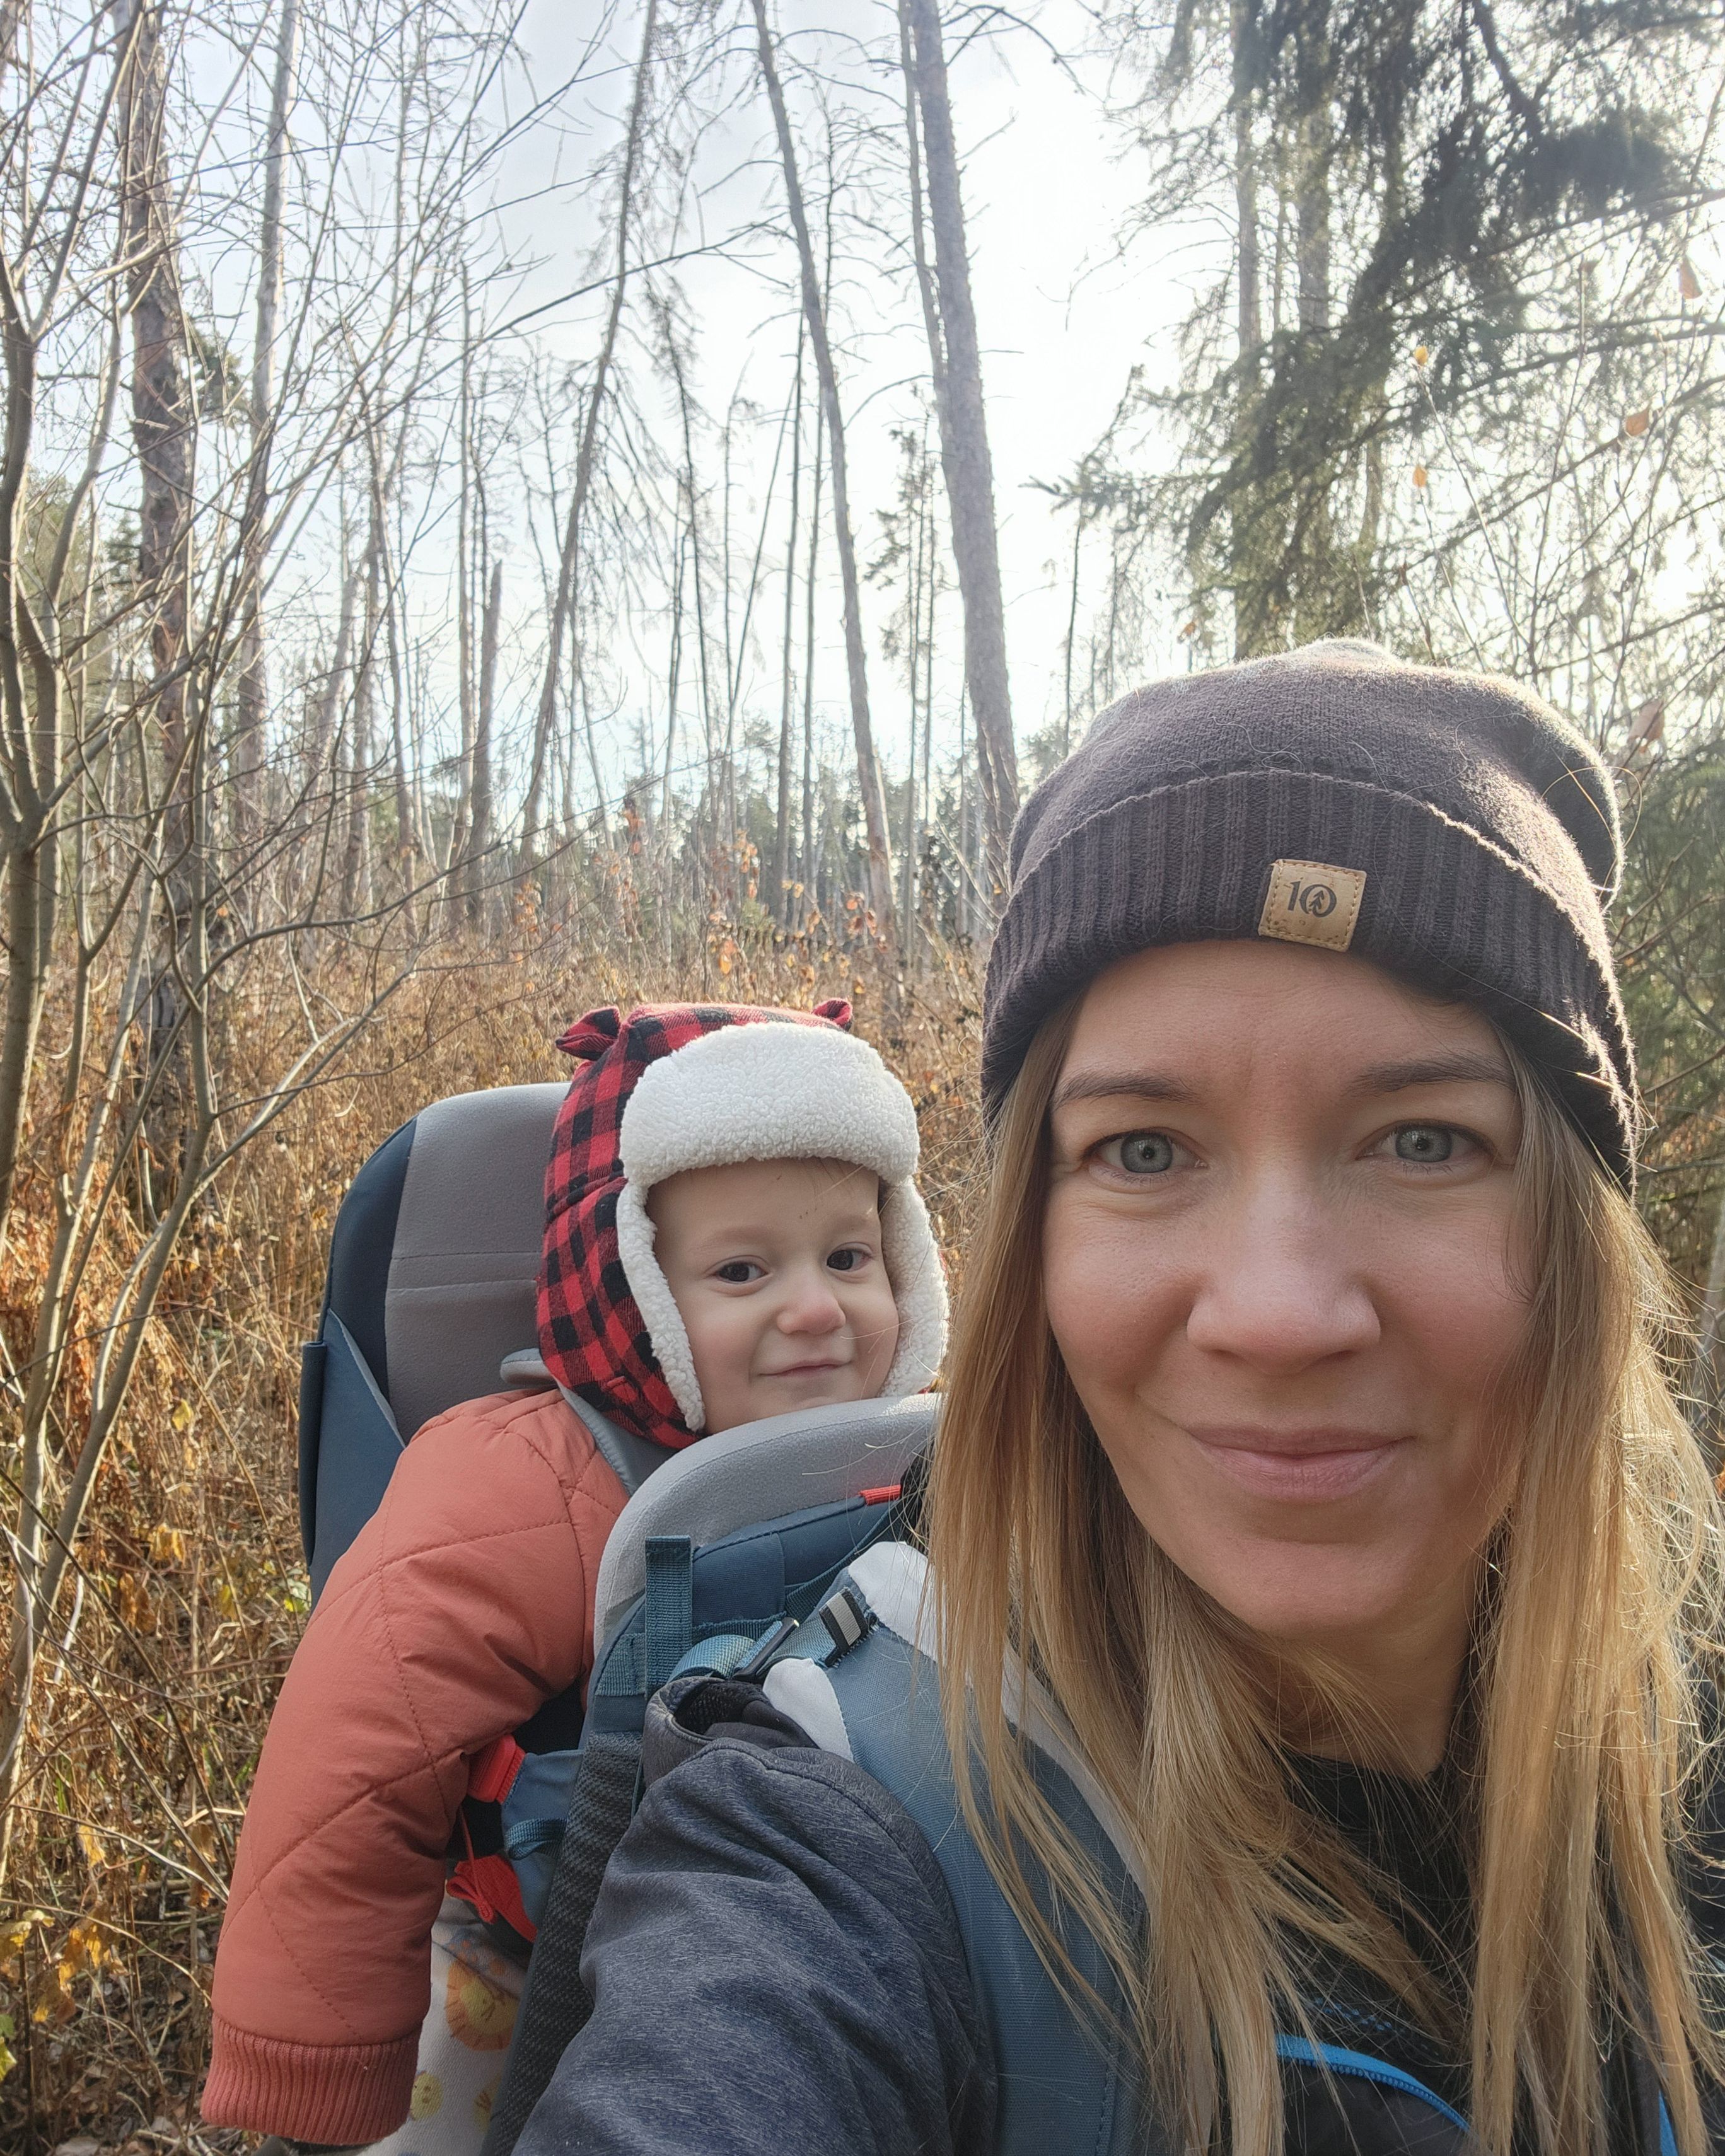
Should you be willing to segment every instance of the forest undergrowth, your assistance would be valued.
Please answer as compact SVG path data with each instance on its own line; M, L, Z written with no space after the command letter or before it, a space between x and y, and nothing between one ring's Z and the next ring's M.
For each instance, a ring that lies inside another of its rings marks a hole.
M249 2137L201 2129L195 2103L207 2054L211 1969L238 1831L273 1698L304 1623L309 1596L298 1532L294 1457L299 1345L316 1329L331 1226L350 1178L379 1142L426 1103L454 1092L565 1075L553 1040L572 1018L593 1004L680 998L807 1004L837 994L854 999L858 1031L880 1048L913 1092L923 1129L924 1188L948 1251L958 1245L978 1147L973 1104L980 981L968 951L933 948L907 978L861 935L818 942L709 927L656 951L619 932L613 949L553 933L519 935L507 957L456 945L392 998L340 1074L302 1096L236 1162L182 1241L94 1500L34 1692L18 1800L10 1818L0 1925L0 2148L25 2156L244 2148ZM0 1291L0 1332L14 1370L28 1351L33 1294L54 1232L50 1187L39 1164L24 1174ZM97 1342L77 1342L70 1407L90 1383ZM366 963L332 948L326 966Z

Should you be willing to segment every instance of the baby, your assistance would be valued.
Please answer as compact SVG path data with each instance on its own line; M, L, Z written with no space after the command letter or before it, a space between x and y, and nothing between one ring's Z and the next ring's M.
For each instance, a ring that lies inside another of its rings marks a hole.
M428 1423L405 1450L378 1510L334 1568L285 1682L259 1765L217 1958L206 2119L327 2146L371 2143L414 2116L414 2149L476 2148L508 2035L519 1973L473 1939L533 1936L508 1857L474 1847L475 1804L496 1800L529 1754L572 1744L594 1650L593 1602L600 1558L626 1494L565 1392L540 1389L470 1402ZM834 1001L811 1014L685 1005L589 1013L558 1044L580 1063L557 1119L549 1165L538 1326L542 1357L560 1386L639 1438L670 1449L768 1415L926 1389L945 1348L946 1299L938 1255L912 1178L919 1150L913 1106L874 1051L850 1034L850 1005ZM456 2106L451 2073L425 2067L457 2040L475 2083ZM435 1926L441 1994L425 2015Z

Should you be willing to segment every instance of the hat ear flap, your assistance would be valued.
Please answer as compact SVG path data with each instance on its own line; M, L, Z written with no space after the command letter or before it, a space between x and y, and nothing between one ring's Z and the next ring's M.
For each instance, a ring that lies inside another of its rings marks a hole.
M914 1183L907 1179L889 1188L880 1210L883 1260L898 1312L900 1330L893 1361L882 1389L882 1397L901 1397L925 1390L937 1377L947 1347L948 1303L943 1266L924 1201Z
M616 1041L621 1029L621 1014L617 1005L595 1008L570 1026L555 1043L558 1051L580 1061L595 1061Z
M853 1005L848 998L836 998L824 1000L815 1006L814 1014L829 1022L847 1033L851 1030L853 1018Z
M655 1361L690 1431L700 1435L706 1427L705 1407L685 1326L655 1250L656 1229L639 1186L625 1181L618 1196L615 1225L618 1252L629 1291L646 1329Z

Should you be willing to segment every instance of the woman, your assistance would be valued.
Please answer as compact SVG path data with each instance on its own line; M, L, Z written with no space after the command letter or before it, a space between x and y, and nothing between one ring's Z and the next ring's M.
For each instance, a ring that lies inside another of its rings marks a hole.
M1368 644L1336 644L1151 687L1116 706L1027 804L1014 838L1014 885L990 963L984 1052L992 1181L967 1284L928 1505L926 1616L959 1820L1071 2014L1128 2042L1104 2144L1257 2155L1469 2145L1507 2156L1725 2148L1712 1953L1724 1941L1708 1762L1719 1521L1712 1489L1662 1370L1669 1317L1658 1262L1632 1211L1635 1075L1601 912L1620 865L1610 776L1557 716L1507 682L1404 666ZM583 1966L594 2009L521 2142L525 2156L556 2151L999 2149L1041 2035L983 1981L980 1918L950 1861L835 1741L816 1751L769 1681L765 1701L732 1685L661 1709L655 1779L606 1879ZM1025 1673L1072 1774L1057 1786L1028 1736ZM1387 2069L1350 2079L1338 2026Z

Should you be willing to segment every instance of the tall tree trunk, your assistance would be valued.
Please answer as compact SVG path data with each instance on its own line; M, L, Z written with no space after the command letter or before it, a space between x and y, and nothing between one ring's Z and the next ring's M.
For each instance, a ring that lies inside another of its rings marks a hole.
M382 613L380 547L375 508L368 523L368 540L362 567L365 596L364 626L353 697L347 813L347 839L343 874L341 911L350 924L370 907L372 886L371 789L374 772L374 719L377 644Z
M1331 254L1329 116L1326 101L1301 113L1298 132L1299 171L1296 208L1296 256L1299 323L1302 331L1322 335L1329 327L1331 308Z
M331 886L331 866L337 865L349 789L347 779L347 728L339 721L343 692L349 676L355 608L361 571L349 561L345 512L342 523L336 629L329 663L321 676L309 675L305 685L311 706L300 813L301 844L292 850L285 869L284 906L296 911L309 906L325 912L324 891L339 896L339 883ZM319 938L316 931L306 929L299 942L309 963Z
M196 412L190 383L187 326L179 285L173 200L165 146L167 61L158 0L130 0L126 25L132 51L122 93L121 224L133 335L132 421L141 483L136 595L146 621L160 785L158 942L147 1004L146 1147L140 1155L146 1214L155 1213L155 1171L170 1179L177 1173L186 1076L173 1042L183 1007L178 971L193 927L195 755L188 733L187 668ZM165 1055L175 1056L172 1068L157 1068Z
M267 668L263 613L267 559L270 467L275 421L275 348L282 278L282 213L289 115L294 100L300 0L282 0L269 127L264 160L264 197L259 232L259 275L250 402L250 465L242 521L242 624L233 767L239 823L242 834L256 829L259 817L268 706Z
M803 362L803 329L799 323L793 422L793 459L788 529L785 559L785 600L783 618L780 728L778 760L776 814L772 869L771 911L780 922L788 924L790 915L791 765L793 738L793 652L801 466Z
M844 422L794 147L764 0L752 0L761 69L771 105L800 266L803 307L825 411L832 487L834 536L839 559L850 705L868 850L869 898L879 932L890 938L893 930L893 899L884 785L872 736L855 552L849 502Z
M167 63L162 42L162 15L157 0L131 0L128 23L135 39L122 107L123 176L121 205L133 336L132 426L141 480L137 588L148 619L154 703L165 770L182 773L186 759L184 668L187 634L195 417L189 388L186 326L178 285L173 210L163 147ZM182 776L174 782L181 797L168 817L167 851L172 858L189 842Z
M618 214L615 270L605 326L584 412L573 483L562 536L524 813L525 837L531 859L542 802L545 765L562 675L564 627L572 620L577 599L582 526L592 481L600 422L629 279L629 246L656 29L658 0L647 1L626 134Z
M822 521L821 498L824 468L824 407L816 405L812 498L805 588L803 747L798 880L803 885L801 911L804 918L813 901L815 854L814 701L816 650L816 589Z
M1256 417L1260 388L1259 362L1262 346L1261 272L1250 41L1255 21L1252 0L1234 0L1231 21L1234 136L1234 176L1237 235L1235 456L1246 456ZM1235 608L1234 655L1237 660L1253 656L1261 647L1264 601L1253 517L1240 506L1231 515L1230 576Z
M449 841L448 862L456 891L463 883L462 863L470 842L475 718L473 608L475 566L472 556L472 467L471 324L467 272L463 267L463 328L458 420L459 465L456 555L459 742L455 800Z
M44 663L45 624L38 623L21 569L21 525L33 446L38 352L8 266L3 263L6 388L3 456L0 456L0 879L4 884L6 974L3 1024L0 1024L0 1251L3 1253L47 987L58 899L59 835L50 803L62 773L59 670Z
M1311 7L1296 41L1296 64L1297 95L1296 244L1299 324L1301 336L1314 345L1329 335L1332 306L1331 166L1333 150L1331 114L1332 69L1327 5ZM1297 589L1308 603L1296 606L1291 627L1296 644L1331 629L1327 601L1333 587L1334 537L1327 490L1315 493L1303 529L1297 523L1286 539L1305 568Z
M398 591L388 526L388 510L380 425L374 418L370 431L371 527L370 553L374 567L373 588L380 598L390 689L390 742L395 828L394 853L403 893L411 890L414 879L414 861L420 850L409 779L406 733L405 693L398 618ZM367 659L375 666L375 630Z
M351 659L354 611L362 572L358 567L347 567L341 579L336 636L331 662L316 705L311 762L314 773L322 769L335 742L341 698Z
M501 560L493 562L481 624L479 677L472 758L470 850L472 866L466 885L469 919L479 917L479 893L487 873L485 860L492 841L493 803L492 749L495 680L499 649L503 583Z
M1254 365L1262 341L1260 289L1261 274L1253 95L1250 70L1250 38L1255 18L1250 0L1235 0L1232 19L1233 64L1234 170L1237 239L1236 347L1238 367L1242 374Z
M1018 807L1019 780L1013 732L991 460L959 176L937 0L900 0L911 28L939 295L944 391L937 375L937 401L955 558L964 614L966 679L973 711L987 826L991 880L998 896L1005 892L1009 833Z

